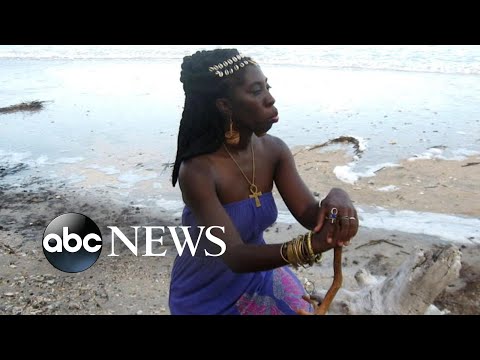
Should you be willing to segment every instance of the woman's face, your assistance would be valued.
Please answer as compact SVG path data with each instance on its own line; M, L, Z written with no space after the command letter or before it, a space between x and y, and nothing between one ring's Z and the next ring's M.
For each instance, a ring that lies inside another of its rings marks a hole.
M233 88L231 102L232 119L238 130L247 129L259 134L265 134L278 120L278 111L274 105L275 100L269 91L270 87L265 76L259 67L255 66L247 66L244 71L243 82Z

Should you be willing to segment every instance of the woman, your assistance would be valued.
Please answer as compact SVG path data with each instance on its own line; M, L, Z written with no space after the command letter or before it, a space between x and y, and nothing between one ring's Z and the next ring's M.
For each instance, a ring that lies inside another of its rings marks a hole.
M204 256L206 249L210 254L219 253L217 246L201 237L195 257L185 252L176 258L172 269L169 304L172 314L294 314L301 309L311 312L311 305L301 298L305 293L301 283L286 265L310 265L317 261L321 253L338 246L347 245L358 229L357 214L348 195L342 189L332 189L320 206L299 176L291 152L281 139L265 134L279 119L267 79L256 62L233 49L219 49L210 51L200 51L183 59L181 78L186 98L178 136L178 146L172 181L174 187L178 179L185 205L181 225L190 227L191 239L196 240L200 226L217 226L224 227L211 234L224 241L226 250L221 257ZM272 193L274 183L292 214L305 228L315 230L284 244L265 244L262 232L276 221L277 210Z

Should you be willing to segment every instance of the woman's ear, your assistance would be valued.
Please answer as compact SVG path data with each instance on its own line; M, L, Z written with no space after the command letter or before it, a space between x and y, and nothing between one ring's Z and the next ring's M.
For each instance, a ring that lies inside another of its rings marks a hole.
M217 99L216 100L216 106L217 108L224 117L228 119L229 118L231 117L232 112L229 99L223 98L219 98Z

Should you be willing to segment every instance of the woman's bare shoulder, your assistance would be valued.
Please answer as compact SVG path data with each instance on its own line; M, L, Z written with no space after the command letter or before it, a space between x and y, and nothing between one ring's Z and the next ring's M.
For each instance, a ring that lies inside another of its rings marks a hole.
M179 171L179 181L183 181L194 178L198 179L200 177L210 177L212 173L212 165L208 154L194 157L190 159L182 161Z
M259 138L263 145L265 150L269 151L271 153L276 155L280 155L284 152L289 150L289 148L285 142L280 138L272 135L266 134L268 135L262 136L264 137Z

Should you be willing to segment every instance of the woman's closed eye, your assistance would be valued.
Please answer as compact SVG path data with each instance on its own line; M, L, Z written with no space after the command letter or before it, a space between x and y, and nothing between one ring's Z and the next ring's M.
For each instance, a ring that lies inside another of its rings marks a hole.
M251 93L255 96L257 96L261 94L264 90L265 88L268 92L272 87L268 84L267 83L265 87L257 86L256 87L252 89Z

